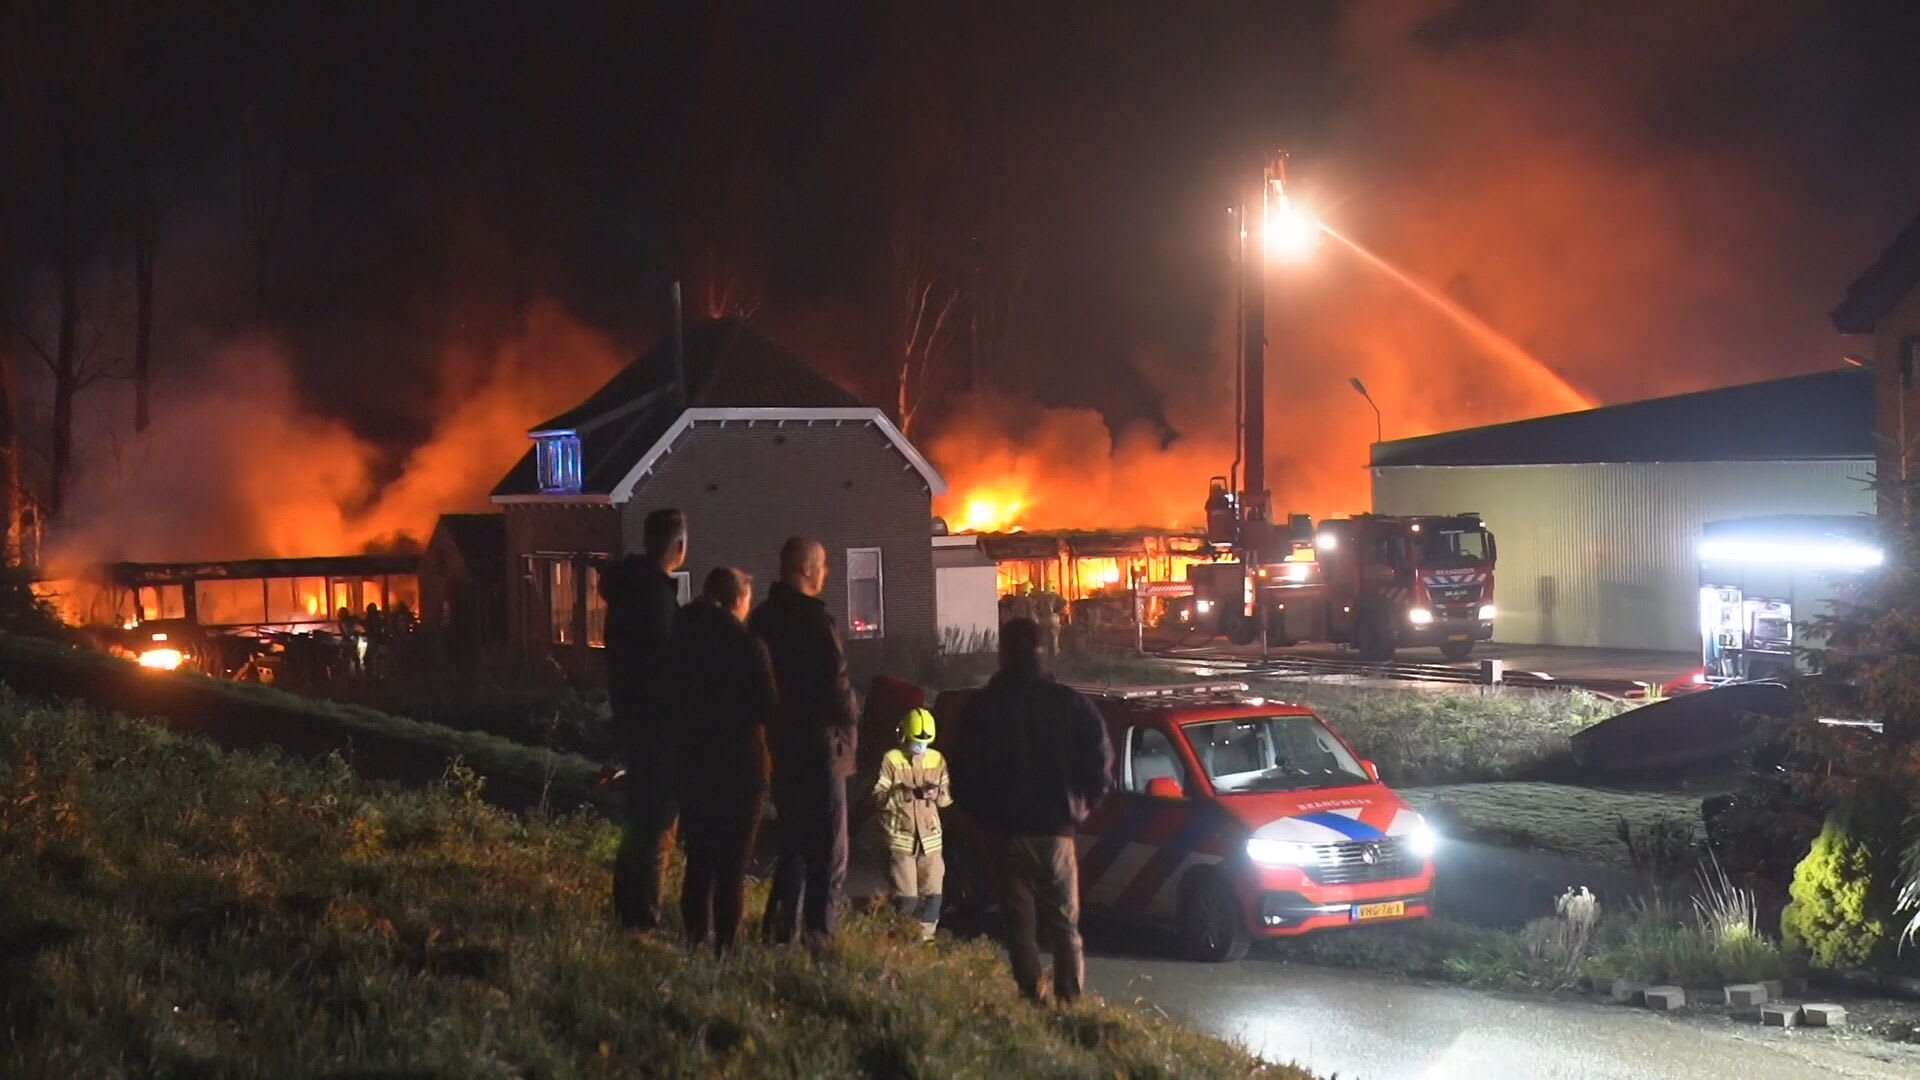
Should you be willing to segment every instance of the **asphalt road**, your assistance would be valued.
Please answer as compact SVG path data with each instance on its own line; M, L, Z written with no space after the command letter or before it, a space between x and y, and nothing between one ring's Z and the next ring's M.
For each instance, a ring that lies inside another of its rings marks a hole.
M1455 987L1419 984L1271 960L1257 953L1239 964L1215 965L1114 955L1088 957L1089 988L1112 1001L1143 1001L1189 1023L1238 1041L1270 1061L1297 1063L1320 1075L1349 1080L1686 1080L1726 1077L1741 1080L1811 1080L1822 1077L1910 1079L1920 1075L1920 1048L1893 1045L1869 1036L1845 1036L1827 1032L1771 1030L1716 1018L1671 1019L1633 1008L1580 1001L1489 994Z

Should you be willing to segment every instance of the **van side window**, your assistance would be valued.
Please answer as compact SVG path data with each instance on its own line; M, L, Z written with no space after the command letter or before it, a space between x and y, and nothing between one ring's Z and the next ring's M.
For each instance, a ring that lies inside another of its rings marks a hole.
M1187 790L1187 776L1183 763L1167 735L1153 727L1137 726L1128 729L1126 742L1127 748L1126 790L1145 795L1150 781L1157 777L1170 777L1180 784L1182 791Z

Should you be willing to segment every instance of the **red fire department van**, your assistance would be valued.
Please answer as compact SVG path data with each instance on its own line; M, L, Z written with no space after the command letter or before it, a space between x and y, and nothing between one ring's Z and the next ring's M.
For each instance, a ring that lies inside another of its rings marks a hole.
M1115 788L1084 824L1078 838L1083 910L1173 930L1194 959L1226 962L1243 957L1253 940L1428 916L1436 836L1420 816L1378 779L1377 770L1309 709L1250 696L1244 683L1211 683L1169 687L1084 689L1105 715L1115 755ZM958 717L967 692L943 693L935 705L944 727ZM969 872L988 864L973 854L961 855Z

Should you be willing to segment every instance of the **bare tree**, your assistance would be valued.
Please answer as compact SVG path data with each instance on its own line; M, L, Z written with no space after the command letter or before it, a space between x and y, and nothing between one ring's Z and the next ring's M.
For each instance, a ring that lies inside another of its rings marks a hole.
M133 373L135 400L134 430L137 434L146 431L151 421L151 350L154 292L154 265L157 242L157 215L145 159L136 159L133 169L132 184L133 224L132 233L136 304L133 346Z
M952 317L963 292L957 285L942 278L915 249L911 241L900 240L895 243L895 293L899 305L895 318L892 361L896 374L896 414L902 433L911 437L914 423L920 412L935 369L952 346L957 324Z

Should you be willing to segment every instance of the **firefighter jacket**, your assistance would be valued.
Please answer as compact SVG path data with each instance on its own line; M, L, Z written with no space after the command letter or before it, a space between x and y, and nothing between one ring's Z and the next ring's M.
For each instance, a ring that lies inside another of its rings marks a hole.
M891 851L911 853L917 851L930 854L942 851L942 831L939 808L951 805L949 773L944 756L937 750L929 748L917 757L897 747L884 755L874 793ZM919 793L928 789L926 796Z

